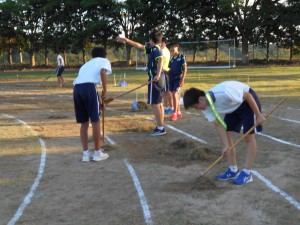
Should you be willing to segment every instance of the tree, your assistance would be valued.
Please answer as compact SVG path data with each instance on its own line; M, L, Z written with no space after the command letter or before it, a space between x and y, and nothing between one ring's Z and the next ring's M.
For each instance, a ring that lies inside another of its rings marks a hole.
M2 49L7 50L8 54L8 61L9 65L13 65L12 55L13 47L16 46L17 42L17 32L15 28L19 25L19 21L17 16L19 8L17 3L16 2L11 0L8 0L0 4L0 25L1 23L0 30L0 36L2 44Z
M279 25L280 13L279 14L280 7L279 0L263 0L261 6L261 21L257 29L257 35L260 37L258 41L260 42L262 46L266 47L266 61L269 62L269 56L270 50L269 52L270 43L276 43L276 34L278 34Z
M290 52L289 60L292 62L293 55L293 51L299 51L296 45L300 46L300 16L299 18L300 12L300 4L299 0L288 0L281 14L280 26L282 34L282 39L281 39L283 48L284 47L289 48Z
M229 13L233 13L233 26L238 30L242 43L242 63L248 63L249 59L248 52L249 37L251 37L257 26L257 22L261 20L261 4L262 0L252 0L254 1L246 0L219 0L224 10L228 11Z

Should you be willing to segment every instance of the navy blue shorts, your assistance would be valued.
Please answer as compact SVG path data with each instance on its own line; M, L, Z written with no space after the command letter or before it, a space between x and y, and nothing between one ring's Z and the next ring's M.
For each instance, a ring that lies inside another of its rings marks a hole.
M229 114L226 114L224 120L227 125L227 131L233 131L238 133L240 132L242 125L243 127L243 133L245 134L248 130L254 126L256 122L255 115L247 101L244 101L235 111ZM250 88L249 92L253 97L258 106L258 107L261 113L261 105L258 97L256 93ZM250 132L250 134L256 133L262 131L262 126L260 125Z
M73 91L73 96L75 112L76 119L77 123L84 123L89 121L90 118L91 122L96 122L100 120L101 111L100 110L99 96L98 94L96 85L93 83L85 83L81 84L76 84Z
M162 98L163 92L165 85L165 75L162 73L160 80L156 82L150 82L148 86L148 101L147 103L152 105L153 104L158 104L162 103ZM149 81L152 80L152 78L150 78Z
M60 66L57 70L56 74L57 76L61 76L64 70L64 69L63 65L61 68Z
M181 77L179 76L169 76L169 91L172 92L177 92L178 90L179 87L180 89L180 83Z

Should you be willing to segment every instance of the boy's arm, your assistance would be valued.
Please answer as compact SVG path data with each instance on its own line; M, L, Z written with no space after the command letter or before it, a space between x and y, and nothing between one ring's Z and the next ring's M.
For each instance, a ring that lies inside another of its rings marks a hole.
M105 98L107 90L106 87L107 89L107 78L106 69L101 69L100 74L102 84L102 88L103 88L101 97L104 98Z
M256 123L260 125L263 124L266 119L265 118L261 113L259 110L259 109L252 95L248 92L243 92L243 99L245 99L250 106L252 110L256 116Z
M139 49L144 50L145 47L143 47L145 46L139 43L129 39L125 37L118 37L115 39L119 42L127 43L132 46Z
M230 147L230 145L228 139L226 130L224 128L220 123L218 120L217 120L213 121L213 122L216 128L218 136L220 137L222 144L223 149L222 150L222 155L226 156L227 149L228 151Z
M182 77L180 81L180 87L182 87L183 86L185 77L187 73L187 65L186 62L183 66L183 73Z
M157 74L154 78L154 82L158 81L160 79L163 65L163 57L159 57L158 59L157 68Z

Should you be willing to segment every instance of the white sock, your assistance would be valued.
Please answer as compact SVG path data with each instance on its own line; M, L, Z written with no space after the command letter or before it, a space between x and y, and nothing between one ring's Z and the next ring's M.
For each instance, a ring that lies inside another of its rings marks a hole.
M157 126L158 131L159 130L163 130L165 128L162 126Z
M230 168L230 170L235 173L238 171L238 167L236 165L232 165L228 167Z
M89 156L90 152L88 148L87 150L84 150L83 153L85 156Z
M251 171L246 169L243 169L244 172L248 175L252 174L251 173Z

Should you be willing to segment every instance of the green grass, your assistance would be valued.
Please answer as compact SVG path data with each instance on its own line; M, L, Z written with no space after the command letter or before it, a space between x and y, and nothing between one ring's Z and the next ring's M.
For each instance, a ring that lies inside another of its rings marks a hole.
M262 67L245 67L230 69L208 69L188 70L188 72L183 89L184 90L191 87L195 87L206 90L223 81L228 80L237 80L249 84L258 94L266 96L281 96L300 97L300 67L266 67L260 66ZM113 88L112 91L127 91L135 87L147 82L147 72L143 71L115 69L113 67L113 73L108 77L109 84L112 88L114 84L118 85L124 78L124 74L129 85L125 88ZM45 82L56 82L54 71L33 71L24 71L0 72L0 80L14 80L24 81L29 80L42 82L48 75L53 74L50 80ZM66 69L63 75L66 81L72 82L78 74L78 70L72 70Z

